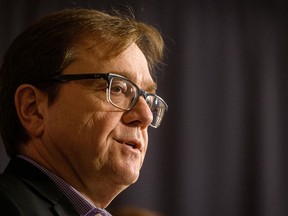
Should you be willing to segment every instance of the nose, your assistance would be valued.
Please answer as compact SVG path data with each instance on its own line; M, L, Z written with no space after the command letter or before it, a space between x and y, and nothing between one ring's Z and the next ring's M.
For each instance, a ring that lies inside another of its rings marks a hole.
M147 103L144 98L145 97L139 97L139 99L131 110L127 111L123 114L122 119L125 124L136 126L144 127L148 127L151 123L153 119L153 115Z

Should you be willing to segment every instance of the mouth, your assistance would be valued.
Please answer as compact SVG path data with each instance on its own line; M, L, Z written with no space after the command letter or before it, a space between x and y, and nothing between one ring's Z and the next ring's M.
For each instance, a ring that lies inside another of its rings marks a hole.
M130 141L126 140L117 140L118 143L125 145L133 149L136 149L141 150L141 143L135 140L128 140Z
M132 143L122 143L129 146L133 148L134 149L136 149L136 144L131 142Z

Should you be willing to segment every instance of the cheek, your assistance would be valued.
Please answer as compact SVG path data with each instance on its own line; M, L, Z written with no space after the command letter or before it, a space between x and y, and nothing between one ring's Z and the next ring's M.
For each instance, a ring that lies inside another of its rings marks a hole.
M112 129L114 122L113 114L108 112L104 102L104 101L97 99L87 92L83 95L77 95L77 93L74 94L74 97L62 97L60 101L52 105L49 111L47 119L47 123L49 127L55 127L59 132L64 133L72 134L76 138L82 134L87 136L89 132L99 134L101 130L103 132ZM76 98L82 98L80 100Z
M95 97L95 95L85 91L84 93L80 95L79 91L77 92L70 92L67 94L57 95L62 99L52 104L45 118L45 133L51 143L59 148L59 151L70 151L70 154L88 154L92 157L95 153L104 154L108 147L107 142L109 135L117 126L121 122L122 112L116 111L111 105L106 103L106 101Z
M55 118L51 118L47 128L45 145L50 145L49 150L56 157L62 157L63 155L71 161L71 163L75 162L73 166L85 167L89 168L92 164L89 162L94 161L94 165L98 165L95 167L101 167L101 164L106 163L113 154L109 151L112 150L109 136L120 120L116 121L117 118L104 112L87 112L81 116L74 113L60 117L55 116Z

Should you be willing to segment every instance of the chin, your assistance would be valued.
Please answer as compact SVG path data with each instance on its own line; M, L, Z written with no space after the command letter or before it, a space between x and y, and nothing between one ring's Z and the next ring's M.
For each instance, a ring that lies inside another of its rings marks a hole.
M118 175L120 182L121 180L123 184L128 186L135 183L138 180L139 176L139 171L134 171L136 170L130 171L128 173L127 169L126 171L121 173L119 177Z
M141 166L138 160L137 162L134 161L129 161L125 160L127 161L122 161L122 163L119 163L111 169L110 170L110 175L113 176L114 181L118 182L118 184L128 186L134 183L138 180L140 173Z

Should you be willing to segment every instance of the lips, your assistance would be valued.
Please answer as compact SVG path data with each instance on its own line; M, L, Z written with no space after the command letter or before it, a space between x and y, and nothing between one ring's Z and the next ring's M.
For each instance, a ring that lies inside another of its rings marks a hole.
M140 142L137 140L132 140L134 139L128 140L116 139L117 142L128 146L134 149L142 150L141 149L142 147L141 142Z
M134 143L129 143L125 142L124 144L130 146L135 149L136 148L136 144Z

